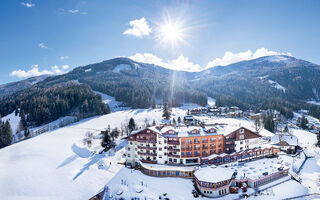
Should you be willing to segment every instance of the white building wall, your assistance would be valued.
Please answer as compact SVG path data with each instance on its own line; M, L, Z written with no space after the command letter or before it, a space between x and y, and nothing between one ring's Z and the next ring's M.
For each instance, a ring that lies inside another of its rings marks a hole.
M238 152L243 150L250 149L257 147L259 147L259 138L253 138L251 139L247 139L243 140L235 141L235 151Z
M126 163L130 163L133 166L136 164L134 163L138 161L138 157L137 157L138 155L136 151L135 152L136 145L134 141L128 141L128 146L126 148Z
M167 147L166 139L163 137L159 135L157 135L157 162L160 164L166 164L167 161L168 159L167 153L168 154L167 150L166 146Z

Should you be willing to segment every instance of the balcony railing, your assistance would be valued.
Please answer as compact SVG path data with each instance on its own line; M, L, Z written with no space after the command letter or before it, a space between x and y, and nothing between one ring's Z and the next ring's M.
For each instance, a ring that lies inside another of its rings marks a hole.
M169 147L168 150L169 151L176 152L180 152L180 149L174 148Z
M180 158L180 155L168 154L168 157Z
M144 139L136 139L137 142L148 143L152 143L150 144L156 145L156 140L154 139L152 140L148 139L150 140Z
M138 152L138 155L147 155L147 154L142 152Z
M157 150L157 147L146 146L146 149L149 150Z
M141 145L136 146L140 149L146 149L146 147Z
M180 145L180 142L178 141L168 141L168 144L173 145Z

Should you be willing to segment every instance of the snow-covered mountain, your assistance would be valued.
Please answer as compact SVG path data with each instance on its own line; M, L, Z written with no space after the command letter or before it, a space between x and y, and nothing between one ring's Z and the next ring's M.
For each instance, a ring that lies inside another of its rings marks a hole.
M84 84L89 85L92 90L114 97L115 101L122 102L123 106L134 108L148 108L155 104L159 100L169 100L174 106L178 106L184 103L195 103L203 106L207 105L207 97L209 96L217 99L217 105L236 105L243 109L265 109L276 106L279 111L288 117L292 117L292 110L299 108L310 110L314 116L320 117L320 107L314 104L308 104L307 101L318 98L317 94L320 89L320 66L306 61L283 55L268 56L246 61L235 63L225 66L218 66L199 72L190 72L176 71L150 64L140 63L127 58L117 58L85 66L78 67L67 73L62 75L49 77L29 87L34 88L49 88L60 87L67 83L74 84ZM28 91L23 89L8 98L3 98L0 102L0 115L5 116L13 112L17 108L23 99L17 99L21 96L25 96ZM70 107L65 113L69 114L75 109ZM10 86L2 86L3 90L10 90ZM266 78L256 78L258 77L268 77ZM57 115L57 118L62 116Z
M32 86L37 83L42 81L48 77L50 76L48 75L42 75L40 76L32 77L24 80L13 82L1 85L0 86L0 97L3 96L15 93L16 92Z

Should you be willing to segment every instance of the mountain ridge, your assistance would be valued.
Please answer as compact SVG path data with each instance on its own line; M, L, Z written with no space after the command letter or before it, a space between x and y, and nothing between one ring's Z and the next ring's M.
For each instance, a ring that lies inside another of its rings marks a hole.
M78 67L65 74L55 76L51 76L29 87L32 88L51 88L65 83L76 84L84 84L89 86L92 90L101 92L114 97L118 101L123 102L125 106L136 108L143 108L154 107L156 99L162 99L162 102L167 102L171 106L178 106L186 102L196 103L203 106L207 104L207 96L213 97L217 99L217 105L223 106L224 105L230 106L235 105L245 110L251 109L255 110L264 109L277 109L289 119L292 115L292 111L303 108L310 110L316 116L320 115L320 109L314 105L308 105L305 101L315 99L320 90L320 66L303 60L288 56L281 55L261 57L256 59L238 62L225 66L218 66L198 72L191 72L171 70L157 65L137 62L125 57L121 57L103 61L101 62ZM10 107L19 107L19 103L15 98L11 96L10 99L16 103ZM27 91L22 90L15 93L23 93ZM4 112L0 110L0 114L5 114L9 111Z

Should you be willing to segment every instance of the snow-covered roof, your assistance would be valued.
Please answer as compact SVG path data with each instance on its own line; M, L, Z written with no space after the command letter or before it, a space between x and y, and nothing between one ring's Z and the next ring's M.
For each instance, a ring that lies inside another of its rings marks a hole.
M265 176L264 173L268 175L275 173L279 171L278 168L282 166L281 162L274 158L273 159L265 158L266 159L261 159L254 161L233 165L233 166L229 164L229 169L234 171L237 172L235 179L248 179L255 180L261 178Z
M194 174L194 176L200 181L208 182L212 183L216 183L227 180L231 179L233 175L234 171L229 169L229 168L218 166L209 166L198 169Z
M179 166L159 164L153 164L140 162L140 164L143 168L151 170L168 171L194 171L199 167L197 166Z
M281 141L284 141L289 144L287 145L294 146L298 146L298 138L296 136L284 133L285 134L279 135L280 134L275 134L271 139L271 143L274 144L278 144L280 141L281 138Z

